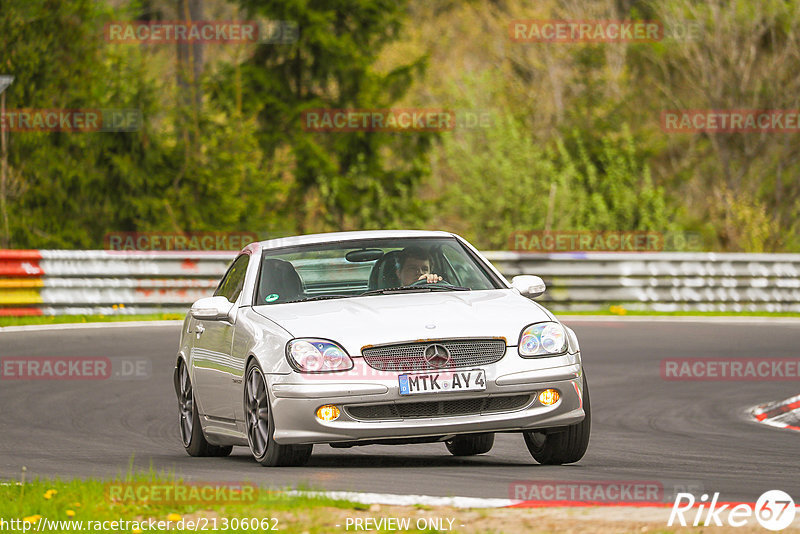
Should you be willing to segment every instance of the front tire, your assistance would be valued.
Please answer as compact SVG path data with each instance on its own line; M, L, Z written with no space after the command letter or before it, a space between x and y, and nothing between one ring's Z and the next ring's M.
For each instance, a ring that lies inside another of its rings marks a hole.
M251 361L247 369L244 393L244 408L246 420L248 441L252 454L261 465L270 467L283 466L301 466L308 462L313 450L313 445L280 445L274 441L274 423L265 380L263 374L255 361Z
M451 440L444 441L449 452L454 456L471 456L486 453L492 449L494 442L494 433L487 433L483 434L478 434L457 436Z
M178 397L181 436L186 452L192 457L224 457L230 455L233 446L217 446L209 444L203 433L194 396L193 389L187 367L184 361L180 360L176 374L176 390Z
M558 465L577 462L582 459L588 447L591 428L591 410L588 383L584 372L583 381L583 406L585 413L585 418L579 423L569 426L563 431L555 433L550 433L531 431L523 433L526 445L531 455L538 463L546 465Z

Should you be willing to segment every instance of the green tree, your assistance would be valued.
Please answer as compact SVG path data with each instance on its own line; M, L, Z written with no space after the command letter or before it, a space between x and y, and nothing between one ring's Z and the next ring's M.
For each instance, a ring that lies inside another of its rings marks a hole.
M147 180L148 170L142 162L159 156L145 149L152 132L145 124L139 132L14 132L9 134L9 187L10 245L17 247L83 247L100 246L105 231L136 215L138 200L149 193L136 186ZM9 109L80 109L135 108L147 116L155 110L156 96L143 78L144 66L134 52L121 50L109 55L102 37L103 22L109 18L110 11L92 0L75 0L68 3L48 0L43 2L6 1L0 12L0 70L16 76L15 82L7 91Z
M102 36L105 22L135 17L141 8L135 1L129 11L114 11L93 0L29 2L18 0L5 2L0 14L0 71L17 76L15 82L8 90L8 109L89 109L122 108L138 110L143 119L140 129L132 132L14 132L9 135L10 188L9 193L10 244L14 247L55 248L102 248L104 233L118 231L248 230L270 234L276 227L275 207L284 201L281 186L288 165L265 163L255 135L255 119L243 116L236 105L237 86L208 74L195 81L201 99L183 99L175 77L163 77L153 61L164 49L107 43Z
M440 201L442 214L454 213L460 222L455 228L482 248L508 248L513 232L535 230L651 230L664 232L677 229L672 222L672 212L666 204L664 189L653 185L648 166L626 127L620 135L602 137L595 145L588 144L581 133L576 131L564 140L557 139L549 145L541 146L523 124L509 114L497 116L491 127L485 130L474 130L444 138L443 172L455 178Z
M263 44L241 67L245 115L257 114L259 121L259 141L268 158L287 146L291 156L294 175L288 213L296 217L298 230L367 228L418 223L422 212L422 203L415 197L418 185L429 170L426 156L433 134L357 132L314 133L304 130L301 123L302 111L314 108L389 108L406 93L415 74L423 72L426 63L424 56L382 73L374 65L382 48L399 37L405 12L405 2L392 0L365 0L349 3L327 0L239 0L249 17L259 16L274 20L293 21L299 27L299 39L291 44Z

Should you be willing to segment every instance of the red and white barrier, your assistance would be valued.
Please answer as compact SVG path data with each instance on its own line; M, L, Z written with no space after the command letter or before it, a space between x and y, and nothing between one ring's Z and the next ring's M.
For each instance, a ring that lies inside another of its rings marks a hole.
M518 274L534 274L542 277L549 289L539 300L560 311L606 309L611 303L622 309L664 311L800 312L800 254L683 253L669 252L641 253L560 253L486 252L485 256L509 279ZM0 315L101 314L129 314L159 311L185 311L193 301L212 292L236 252L216 251L0 250Z
M235 252L151 252L31 250L0 250L0 315L12 316L72 314L131 314L169 312L184 312L192 302L212 293L228 264L235 257Z

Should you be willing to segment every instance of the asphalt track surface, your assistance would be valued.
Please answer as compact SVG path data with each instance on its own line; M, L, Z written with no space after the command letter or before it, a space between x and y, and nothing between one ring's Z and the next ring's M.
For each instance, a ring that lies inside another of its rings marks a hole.
M767 427L747 420L743 410L756 404L798 395L798 381L664 381L660 375L660 359L676 357L797 357L800 323L723 324L703 322L621 322L609 320L564 321L577 331L591 388L594 426L588 452L581 462L567 466L540 466L530 457L520 434L499 434L491 453L466 459L451 457L442 443L401 446L364 446L341 450L318 444L307 468L263 468L254 461L246 448L236 447L230 458L190 458L184 451L179 436L177 406L171 380L180 326L113 327L0 333L0 356L104 356L112 359L145 358L152 360L152 376L139 380L57 381L0 381L0 479L19 479L21 467L26 466L29 477L112 477L126 474L132 461L135 469L173 472L188 481L251 481L267 487L293 487L401 494L509 498L509 487L514 481L553 480L613 480L679 482L721 493L720 501L755 501L765 490L780 489L800 498L800 433Z

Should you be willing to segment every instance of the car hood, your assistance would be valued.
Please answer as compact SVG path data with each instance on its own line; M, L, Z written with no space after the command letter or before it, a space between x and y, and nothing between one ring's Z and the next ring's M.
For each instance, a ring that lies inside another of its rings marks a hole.
M352 355L359 355L363 346L390 343L447 338L480 337L504 337L509 345L516 345L522 328L529 324L552 319L550 314L541 307L513 290L483 290L477 291L397 294L256 306L254 310L282 327L295 337L316 337L336 341Z

